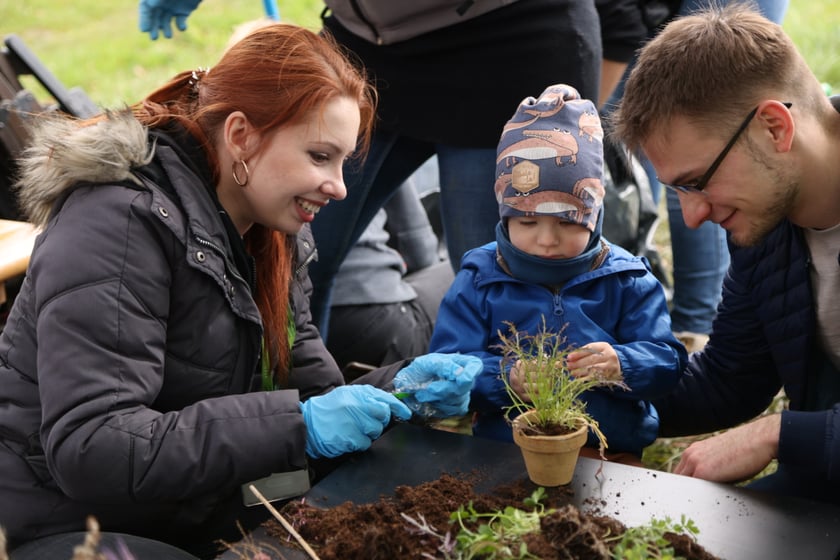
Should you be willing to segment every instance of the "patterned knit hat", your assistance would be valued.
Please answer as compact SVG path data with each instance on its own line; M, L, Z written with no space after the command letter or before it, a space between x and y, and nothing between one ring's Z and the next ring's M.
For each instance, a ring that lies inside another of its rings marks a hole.
M495 190L502 220L506 224L508 218L518 216L552 215L595 231L605 192L603 172L603 132L597 110L591 101L582 99L577 91L571 86L559 84L548 87L537 99L530 97L524 99L504 128L498 145Z

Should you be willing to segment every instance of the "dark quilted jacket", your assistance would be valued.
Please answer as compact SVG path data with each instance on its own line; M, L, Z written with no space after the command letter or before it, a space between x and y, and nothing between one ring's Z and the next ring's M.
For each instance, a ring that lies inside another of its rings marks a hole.
M675 392L670 397L654 402L661 416L661 436L704 433L730 427L753 418L765 410L782 386L790 400L790 411L783 412L779 456L780 462L828 479L832 485L840 485L840 404L822 411L807 411L807 372L823 358L815 343L815 316L809 274L809 254L801 229L785 220L760 245L749 248L731 247L731 265L723 286L723 295L709 343L703 351L692 355L687 370Z
M214 512L239 494L241 484L273 473L306 468L305 429L298 401L342 384L342 376L311 323L308 302L310 287L305 263L315 252L308 228L298 238L298 264L291 294L297 333L292 355L294 365L287 390L260 392L259 358L262 322L248 285L234 266L224 226L203 181L174 145L158 141L153 160L169 179L169 188L131 178L134 170L147 164L151 148L146 131L128 115L114 115L86 137L74 137L74 130L48 127L39 133L22 167L27 170L21 183L31 215L43 219L44 233L38 238L27 275L0 340L0 520L13 545L38 536L84 528L85 516L95 514L105 530L155 536L200 528Z

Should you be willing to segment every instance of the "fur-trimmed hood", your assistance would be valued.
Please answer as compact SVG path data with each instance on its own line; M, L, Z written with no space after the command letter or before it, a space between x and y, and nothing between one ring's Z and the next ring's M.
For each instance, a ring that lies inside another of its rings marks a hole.
M154 151L145 127L135 119L129 109L117 112L108 112L94 124L80 125L79 121L62 115L50 114L37 119L33 128L31 141L19 160L20 173L15 187L20 207L26 218L37 226L44 226L52 212L54 203L69 189L79 182L110 183L128 180L139 183L132 173L132 169L150 162Z

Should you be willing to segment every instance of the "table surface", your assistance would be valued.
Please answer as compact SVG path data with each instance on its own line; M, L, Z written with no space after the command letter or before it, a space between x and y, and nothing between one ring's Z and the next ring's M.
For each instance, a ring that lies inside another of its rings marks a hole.
M814 559L840 559L840 508L827 504L769 495L747 489L636 467L580 457L571 485L574 492L573 502L584 511L594 508L630 526L646 525L652 518L680 520L682 514L693 520L700 531L697 541L713 554L728 560ZM353 455L305 494L310 502L326 508L347 501L358 503L374 502L400 485L415 485L437 479L441 473L466 473L481 467L485 489L526 477L524 463L516 445L404 424L391 429L366 452ZM308 558L288 550L287 558Z

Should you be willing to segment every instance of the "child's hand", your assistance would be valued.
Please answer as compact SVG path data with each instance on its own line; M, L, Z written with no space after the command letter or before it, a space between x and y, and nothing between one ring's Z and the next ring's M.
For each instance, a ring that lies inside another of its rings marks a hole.
M577 377L585 377L594 376L602 379L619 381L623 379L620 365L617 354L610 344L603 342L593 342L571 352L566 356L566 364L572 376Z
M515 364L510 368L509 377L511 386L517 395L526 402L531 402L531 399L528 393L528 384L525 383L524 376L521 367L522 363L521 360L517 360Z

